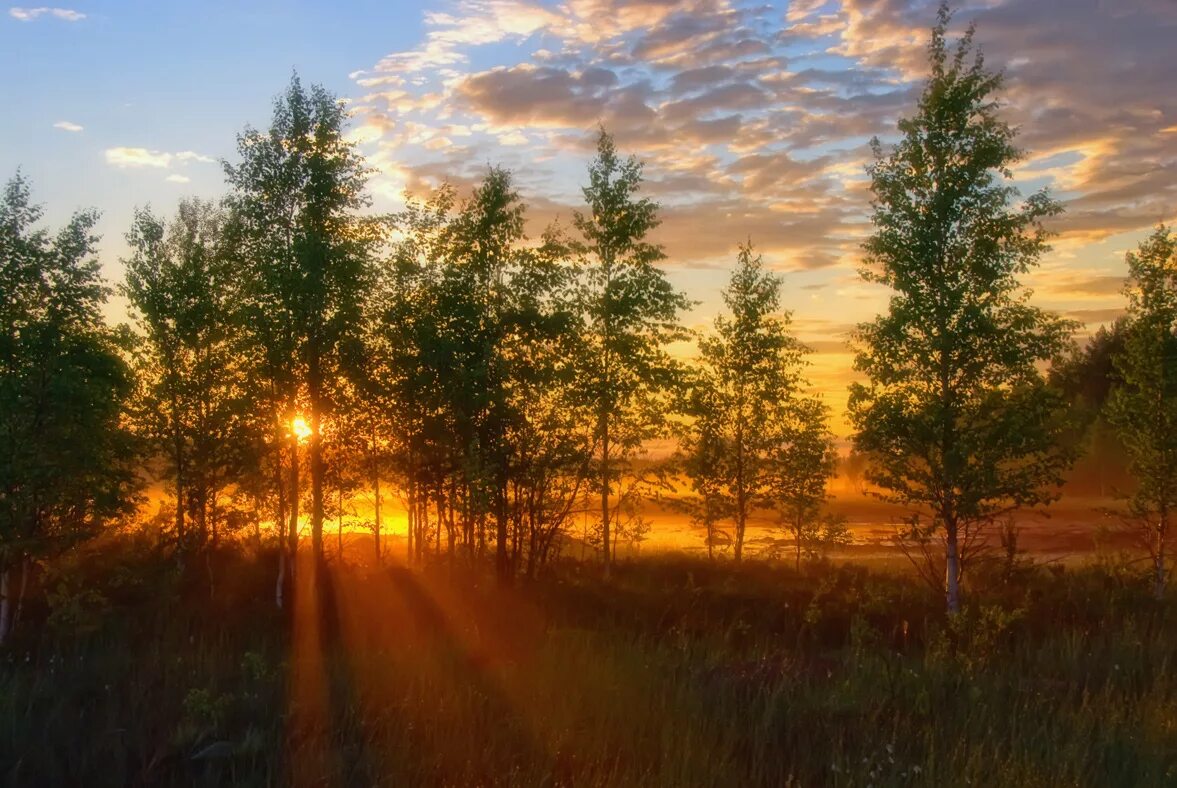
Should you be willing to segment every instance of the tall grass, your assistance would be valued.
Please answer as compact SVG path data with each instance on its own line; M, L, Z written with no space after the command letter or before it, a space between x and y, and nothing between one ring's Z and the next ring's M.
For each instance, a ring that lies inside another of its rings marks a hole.
M83 571L98 621L67 613L69 588L41 587L0 670L0 776L13 785L741 785L1177 785L1177 644L1171 603L1152 603L1145 585L1102 570L1023 571L1021 577L978 578L969 611L951 623L941 616L939 599L908 578L873 574L851 566L813 566L800 573L772 564L716 565L693 559L647 559L622 565L611 583L573 564L525 589L499 591L479 574L388 568L379 572L331 571L314 620L271 610L272 556L223 555L182 575L147 551L122 548L88 558Z

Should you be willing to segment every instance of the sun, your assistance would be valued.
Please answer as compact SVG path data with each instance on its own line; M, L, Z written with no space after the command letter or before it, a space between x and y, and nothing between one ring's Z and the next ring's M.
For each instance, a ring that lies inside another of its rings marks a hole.
M306 421L303 416L295 416L292 421L291 426L292 432L299 441L304 441L312 435L312 430Z

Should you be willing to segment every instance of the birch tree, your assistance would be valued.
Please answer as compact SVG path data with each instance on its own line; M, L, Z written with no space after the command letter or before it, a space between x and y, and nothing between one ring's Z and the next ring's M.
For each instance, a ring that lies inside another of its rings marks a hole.
M197 200L182 201L174 219L168 224L147 209L137 211L127 240L133 254L123 261L127 273L122 289L132 311L140 341L136 367L138 395L132 412L137 431L149 442L152 453L164 458L164 475L170 479L175 501L174 523L178 556L194 541L186 526L186 518L192 517L199 542L210 541L225 510L218 506L223 491L243 476L252 447L239 352L241 328L237 313L236 280L222 243L223 215L217 205Z
M135 486L134 445L123 425L122 411L131 390L131 373L125 359L127 339L106 325L101 313L110 291L100 275L94 231L96 212L77 213L55 236L37 226L43 211L31 202L28 182L19 175L9 181L0 200L0 643L6 637L12 617L10 578L15 567L27 574L31 557L60 550L97 531L110 518L129 511Z
M298 447L288 428L300 402L308 407L308 461L311 479L311 531L314 556L322 559L325 481L322 422L330 412L334 382L345 371L341 360L349 343L357 342L363 299L368 291L371 259L382 238L380 223L359 214L368 204L365 188L367 172L352 143L345 138L347 115L343 102L318 85L305 90L296 76L276 103L269 132L248 128L238 138L239 163L224 165L231 189L230 202L241 228L237 239L243 286L243 314L255 341L258 374L270 381L277 444L283 435L293 455Z
M1001 74L987 70L969 27L952 52L946 39L951 14L943 4L928 49L930 72L914 115L899 122L900 140L888 151L875 139L875 162L868 167L873 195L873 233L865 244L864 278L892 290L888 312L857 328L855 369L868 379L852 386L849 406L856 448L871 455L870 481L881 489L884 498L912 508L915 537L944 537L944 593L949 612L960 608L962 546L999 515L1051 500L1074 453L1063 444L1063 400L1047 386L1039 367L1067 349L1072 325L1032 306L1019 280L1048 248L1044 220L1061 212L1058 204L1042 191L1021 200L1010 180L1012 166L1022 158L1011 127L1001 119L995 96L1002 84Z
M707 518L722 510L728 512L733 526L734 557L738 562L743 557L747 524L754 509L783 505L796 507L803 491L819 490L817 509L823 501L826 479L833 472L828 462L829 442L824 406L803 393L802 371L806 349L789 331L789 315L780 311L782 279L764 269L762 258L747 244L740 247L736 268L722 297L729 313L716 318L713 333L700 339L701 369L696 379L691 426L688 430L688 471L704 505L701 513ZM807 497L805 507L798 509L794 519L812 515ZM817 447L817 460L809 456L813 445Z
M600 497L602 551L606 577L612 562L611 527L612 521L611 494L625 468L646 441L666 434L666 396L681 380L680 367L667 352L667 344L687 337L680 323L680 313L691 305L684 295L675 290L657 264L666 258L663 249L647 237L659 224L657 203L638 196L642 182L642 166L635 158L623 159L618 154L612 137L602 129L599 135L596 155L589 166L589 183L582 190L588 211L574 213L574 224L582 237L586 261L582 293L585 349L581 379L596 427L596 481Z
M1152 559L1154 592L1158 600L1164 596L1167 581L1168 537L1177 503L1177 241L1169 228L1161 226L1133 253L1126 255L1130 278L1124 290L1128 298L1128 324L1123 348L1113 359L1120 381L1111 393L1107 414L1127 450L1130 470L1137 484L1127 501L1130 518L1140 526Z

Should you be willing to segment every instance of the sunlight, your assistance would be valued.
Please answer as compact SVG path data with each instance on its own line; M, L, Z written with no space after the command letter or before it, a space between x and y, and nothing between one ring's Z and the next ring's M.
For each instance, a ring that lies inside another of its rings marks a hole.
M313 431L303 416L295 416L292 421L291 426L292 433L299 442L304 442L312 435Z

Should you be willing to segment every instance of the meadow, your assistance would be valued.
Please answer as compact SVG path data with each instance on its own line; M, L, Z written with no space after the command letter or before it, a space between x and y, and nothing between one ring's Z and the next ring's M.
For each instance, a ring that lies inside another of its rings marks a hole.
M0 668L0 776L11 785L1044 785L1167 785L1177 781L1177 640L1172 599L1154 601L1142 571L1110 554L1074 565L992 557L971 571L966 610L949 619L941 597L909 573L871 570L845 559L806 562L799 573L788 562L715 560L665 551L620 561L608 582L597 565L561 560L533 582L503 589L487 574L436 561L412 570L396 560L375 568L357 557L330 556L319 584L309 561L296 570L294 605L278 612L272 602L274 551L224 548L181 570L146 534L107 535L47 570L26 596L22 622Z

